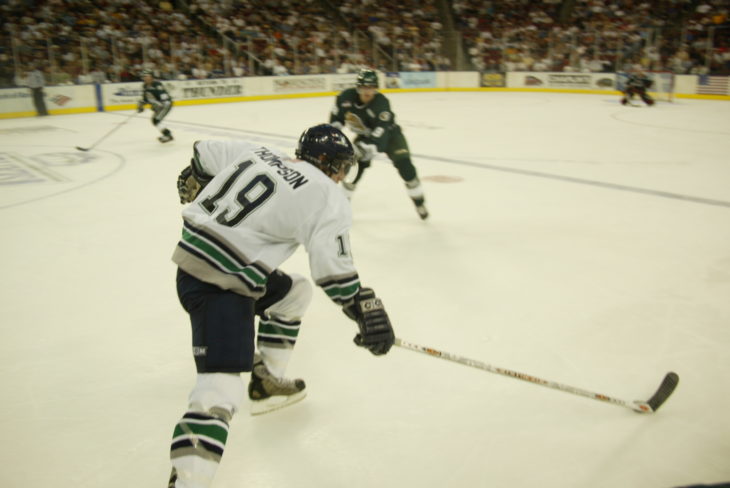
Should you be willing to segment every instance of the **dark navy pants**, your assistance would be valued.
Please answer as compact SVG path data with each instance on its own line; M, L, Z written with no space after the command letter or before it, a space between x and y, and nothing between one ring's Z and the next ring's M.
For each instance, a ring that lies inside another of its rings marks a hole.
M193 353L198 373L224 372L229 373L252 371L255 346L255 315L264 313L266 309L283 298L291 290L292 282L290 277L277 269L268 277L266 294L257 300L226 290L200 280L179 269L177 275L177 291L180 302L189 315L191 320Z

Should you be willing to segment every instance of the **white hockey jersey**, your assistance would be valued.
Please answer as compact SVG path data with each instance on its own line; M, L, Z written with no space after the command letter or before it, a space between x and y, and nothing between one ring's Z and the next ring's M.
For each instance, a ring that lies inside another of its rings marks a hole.
M314 166L306 162L290 159L286 155L250 142L207 140L196 142L193 163L197 170L214 177L182 213L183 223L182 237L173 255L173 261L183 270L201 280L238 293L256 298L264 293L268 275L294 253L300 244L306 246L312 278L338 304L344 303L357 293L361 285L350 253L349 232L352 220L350 206L344 194L334 181Z

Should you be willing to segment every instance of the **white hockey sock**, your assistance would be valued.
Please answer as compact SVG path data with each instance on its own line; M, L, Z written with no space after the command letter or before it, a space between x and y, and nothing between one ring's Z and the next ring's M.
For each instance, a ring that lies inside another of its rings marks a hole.
M281 348L277 347L273 347L259 343L259 351L267 368L272 375L279 378L284 378L287 366L292 353L292 348L290 347Z
M260 320L258 328L257 341L257 346L266 366L271 374L279 378L283 378L300 330L301 320L291 320L287 321L273 317Z
M218 462L211 461L200 458L196 456L184 456L174 460L172 463L175 468L177 473L177 478L174 485L175 488L209 488L211 484L218 467Z
M423 188L418 177L411 180L406 182L405 182L408 194L411 199L416 200L418 199L423 200L424 198L424 193Z

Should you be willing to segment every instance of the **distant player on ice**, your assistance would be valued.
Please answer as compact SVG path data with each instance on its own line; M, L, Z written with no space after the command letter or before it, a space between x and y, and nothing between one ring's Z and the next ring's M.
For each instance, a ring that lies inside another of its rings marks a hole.
M302 318L312 298L312 286L304 276L284 273L279 267L302 244L308 253L311 277L359 328L354 342L377 356L387 354L396 339L387 313L372 289L362 287L351 253L349 235L351 223L350 204L339 185L355 162L352 144L340 130L326 123L304 130L295 153L299 161L253 142L209 140L195 142L193 159L177 178L181 203L193 202L184 208L182 237L172 257L178 266L177 291L181 304L190 316L192 328L192 350L197 370L197 381L190 394L188 409L175 427L171 447L172 470L169 488L207 488L213 479L225 447L230 422L247 392L240 373L251 372L247 390L253 415L292 404L306 396L304 380L283 378L299 332Z
M143 80L143 91L142 98L138 101L137 112L140 113L144 110L145 105L151 105L153 113L152 123L162 134L158 139L162 144L174 140L171 132L162 121L170 112L172 105L172 99L161 82L155 80L151 71L146 70L142 72Z
M377 73L370 69L361 69L357 76L356 87L347 89L338 95L330 115L330 123L341 130L345 126L356 134L354 145L356 157L358 161L358 172L353 182L343 184L349 198L354 191L366 168L370 166L372 158L379 152L386 153L405 183L408 194L412 200L421 219L425 219L429 216L425 204L424 191L418 178L416 169L411 160L408 144L399 125L395 121L395 115L391 110L389 100L377 90L379 85Z
M640 67L634 70L635 71L629 73L626 82L625 82L624 95L621 100L622 105L630 104L633 99L637 94L647 106L652 106L655 102L648 93L647 90L652 86L653 82Z

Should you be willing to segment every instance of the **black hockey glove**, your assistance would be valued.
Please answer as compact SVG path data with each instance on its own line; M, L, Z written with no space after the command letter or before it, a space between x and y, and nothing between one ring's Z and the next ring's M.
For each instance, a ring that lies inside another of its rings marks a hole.
M137 113L139 113L143 112L144 108L144 102L140 101L139 101L137 105Z
M191 203L202 189L202 187L195 178L191 166L186 166L181 172L177 180L177 187L181 204Z
M357 295L349 302L343 306L344 313L358 324L359 332L354 339L356 345L367 348L373 355L383 355L387 353L394 343L395 336L387 313L384 308L381 300L375 296L374 290L368 288L361 288Z

